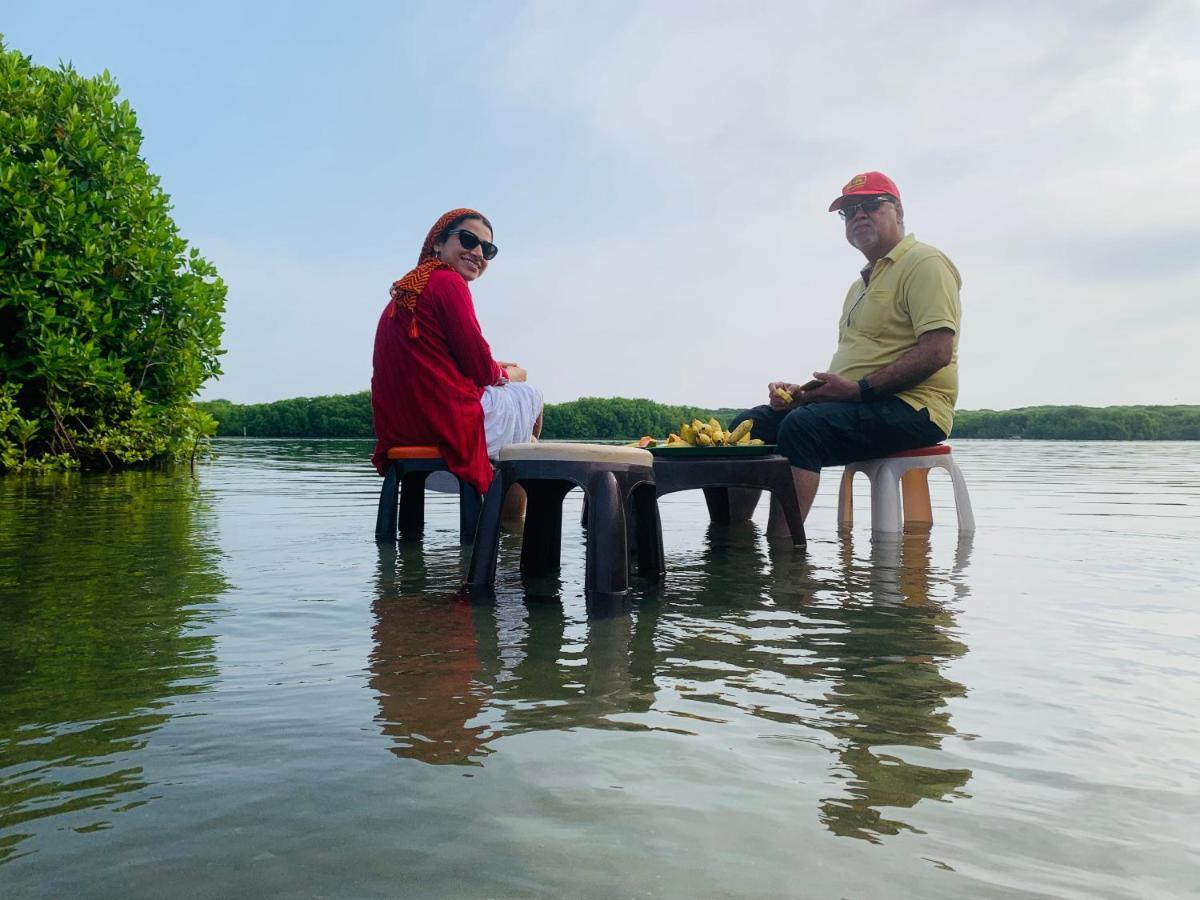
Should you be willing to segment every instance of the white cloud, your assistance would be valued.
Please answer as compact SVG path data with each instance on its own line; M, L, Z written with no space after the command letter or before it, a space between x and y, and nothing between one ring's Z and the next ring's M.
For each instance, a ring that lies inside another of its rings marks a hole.
M491 49L457 59L451 80L401 86L435 93L434 118L420 124L440 158L416 171L451 179L451 197L506 198L511 208L497 224L504 255L473 288L480 320L496 354L525 364L551 401L619 394L717 406L759 402L768 379L804 377L830 360L840 299L861 262L825 207L849 174L875 167L889 172L903 189L909 229L948 252L965 277L961 407L1006 407L1039 403L1195 402L1181 386L1200 383L1200 364L1189 348L1200 339L1195 307L1200 271L1187 263L1200 230L1200 57L1200 7L1193 3L840 4L659 2L592 5L546 2L463 26ZM375 248L300 256L268 247L234 247L197 239L230 283L226 376L205 395L254 400L365 389L369 378L371 337L388 285L405 267ZM392 147L363 148L365 161L397 157L381 197L436 194L435 184L410 185L404 129ZM571 152L554 158L532 143L525 170L493 167L485 148L523 145L530 122ZM408 209L386 223L405 248L420 241ZM579 184L578 196L544 189L540 167L554 169L555 185ZM1174 393L1147 395L1147 371L1166 378ZM507 181L526 205L515 215L503 190ZM435 135L444 131L455 137L439 149ZM479 143L460 140L478 124ZM382 95L399 88L380 75ZM330 197L346 189L330 180Z
M766 379L799 376L829 360L839 299L860 264L823 208L853 172L878 167L895 176L905 196L910 229L949 252L964 273L963 406L1009 406L1048 402L1158 402L1124 374L1131 366L1188 373L1181 383L1200 383L1200 368L1186 346L1200 337L1192 304L1200 286L1197 270L1159 264L1161 255L1199 232L1200 66L1193 52L1200 15L1195 4L843 5L654 3L592 10L552 3L528 8L500 80L524 103L583 131L595 151L647 167L679 196L703 196L684 219L652 210L622 226L626 234L540 257L535 271L572 310L546 312L560 339L531 353L554 384L547 394L639 394L666 400L720 403L756 402ZM1131 296L1164 298L1153 321L1130 318ZM1123 254L1138 279L1111 278L1105 252ZM614 348L627 354L614 367Z

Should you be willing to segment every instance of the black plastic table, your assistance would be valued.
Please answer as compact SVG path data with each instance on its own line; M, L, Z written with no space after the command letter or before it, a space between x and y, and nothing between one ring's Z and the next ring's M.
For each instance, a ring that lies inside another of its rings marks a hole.
M807 546L802 516L788 460L781 455L769 454L764 456L707 457L691 458L676 456L655 456L654 471L657 497L694 488L703 490L711 519L714 523L725 524L730 522L729 488L738 488L765 490L771 493L774 502L778 502L788 525L793 545Z

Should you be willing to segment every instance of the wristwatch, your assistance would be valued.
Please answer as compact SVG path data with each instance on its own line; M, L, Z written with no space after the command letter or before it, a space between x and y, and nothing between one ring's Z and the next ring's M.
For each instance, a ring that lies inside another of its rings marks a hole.
M867 402L876 398L876 390L868 382L867 378L864 377L857 382L860 392L860 398L862 402Z

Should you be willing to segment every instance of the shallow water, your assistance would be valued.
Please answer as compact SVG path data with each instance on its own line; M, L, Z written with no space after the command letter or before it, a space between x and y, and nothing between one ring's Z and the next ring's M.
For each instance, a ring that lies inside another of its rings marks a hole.
M1196 560L1200 558L1200 448L1195 444L955 442L979 523L974 539L958 539L948 483L933 475L936 527L893 544L871 542L864 495L852 537L837 536L832 472L810 517L808 553L769 544L756 524L709 527L701 494L671 495L662 505L668 576L659 586L639 583L625 603L585 602L578 491L568 496L561 577L525 583L513 575L520 547L506 536L495 603L454 600L465 569L451 497L431 497L425 543L378 550L372 538L377 489L365 442L225 440L215 461L184 473L0 478L0 896L640 897L1139 897L1188 895L1200 881L1200 738L1193 714L1200 697Z

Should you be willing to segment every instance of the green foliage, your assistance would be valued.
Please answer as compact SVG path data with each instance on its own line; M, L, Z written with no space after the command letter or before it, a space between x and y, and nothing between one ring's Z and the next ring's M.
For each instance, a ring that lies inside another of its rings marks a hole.
M1150 406L1106 407L1060 406L1056 407L1034 407L1003 411L961 411L955 414L953 437L972 438L1070 440L1200 440L1200 406Z
M607 398L582 398L575 401L559 404L549 404L545 407L543 439L589 440L602 439L632 440L647 435L664 439L670 432L678 432L682 423L697 418L705 420L714 415L726 425L739 410L726 409L714 410L697 407L664 405L645 399Z
M0 44L0 471L29 467L118 467L191 454L215 423L190 405L202 382L217 374L226 287L212 266L182 239L169 214L170 201L140 155L142 136L128 101L118 101L118 87L108 73L85 79L67 65L56 70L38 66Z
M350 395L335 395L313 398L299 398L260 404L238 405L226 400L200 402L196 405L218 422L216 434L224 436L287 437L374 437L369 391Z
M261 404L239 405L226 400L203 401L196 406L218 421L217 435L225 436L288 437L373 437L369 391L355 394L293 399ZM610 398L584 398L576 401L546 405L543 435L545 439L613 440L637 438L646 434L663 437L694 417L706 419L712 414L727 423L738 410L716 410L687 406L669 406L642 399Z
M1200 406L1088 407L1030 407L1008 411L957 411L953 438L1018 438L1060 440L1200 440ZM198 403L199 410L218 422L217 434L224 436L287 437L373 437L369 392L355 394L293 399L264 404L238 405L224 399ZM706 420L711 414L727 425L740 410L665 405L642 399L612 398L582 398L575 401L545 406L544 439L591 440L631 440L646 435L663 437L694 417ZM0 393L0 429L5 427L4 397Z

